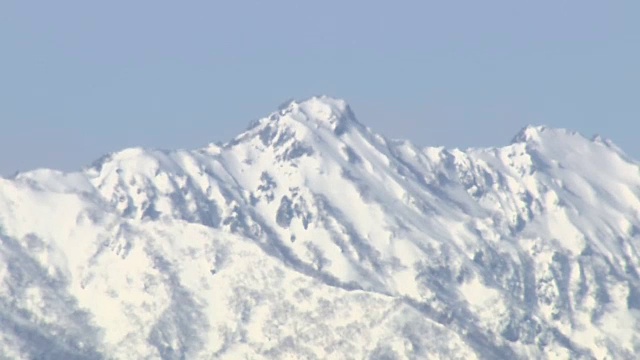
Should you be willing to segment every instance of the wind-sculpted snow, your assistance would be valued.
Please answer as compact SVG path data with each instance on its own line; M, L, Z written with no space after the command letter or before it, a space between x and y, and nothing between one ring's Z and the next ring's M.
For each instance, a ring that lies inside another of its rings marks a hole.
M5 358L159 358L170 359L251 358L494 359L535 358L586 359L634 359L640 351L640 166L609 141L557 129L526 127L505 147L483 149L419 148L406 141L388 140L359 123L346 102L321 96L300 102L291 101L226 144L194 150L129 149L103 157L81 172L68 174L42 169L0 180L0 351Z

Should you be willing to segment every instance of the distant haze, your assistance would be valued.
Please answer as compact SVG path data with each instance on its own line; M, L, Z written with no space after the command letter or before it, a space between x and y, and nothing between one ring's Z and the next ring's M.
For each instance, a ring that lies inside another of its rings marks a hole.
M506 144L526 123L574 129L588 136L597 133L611 139L632 157L640 159L640 46L640 1L551 1L524 2L490 1L457 3L436 2L294 1L177 2L144 0L99 2L59 1L32 3L10 0L0 3L0 175L42 167L76 170L107 152L133 146L161 148L197 148L211 142L226 141L242 131L254 119L268 115L284 100L322 94L347 99L360 121L387 137L404 138L423 146L471 147Z

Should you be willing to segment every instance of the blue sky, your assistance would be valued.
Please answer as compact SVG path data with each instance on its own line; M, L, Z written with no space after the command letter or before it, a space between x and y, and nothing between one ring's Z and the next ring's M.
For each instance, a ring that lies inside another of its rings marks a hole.
M21 0L0 1L0 175L40 167L77 170L105 153L132 146L167 148L196 148L215 141L226 141L244 129L252 120L266 115L287 99L323 94L347 99L361 122L389 137L411 139L415 144L454 147L504 145L525 124L541 124L609 137L635 159L640 158L640 1L446 1L235 1L231 2L195 1L184 2L148 0L95 2L62 0L33 3Z

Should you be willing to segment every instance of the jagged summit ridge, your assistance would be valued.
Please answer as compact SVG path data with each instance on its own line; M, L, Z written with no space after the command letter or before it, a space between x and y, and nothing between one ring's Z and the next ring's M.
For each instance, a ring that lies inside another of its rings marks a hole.
M512 144L525 143L538 143L542 141L547 140L554 142L561 142L565 140L570 141L576 141L588 140L590 139L578 132L562 128L554 128L544 125L527 125L519 131L512 139L510 143ZM607 146L621 153L624 153L609 139L605 138L597 134L591 137L590 140L595 143Z
M301 129L306 128L311 131L328 130L339 136L354 126L362 128L346 101L325 96L315 96L302 101L291 100L284 103L280 106L278 111L272 113L268 116L260 119L250 125L247 133L239 135L237 139L245 138L251 134L259 132L264 136L264 131L271 132L275 132L279 128L286 127L290 129Z
M331 97L325 95L315 96L301 101L291 100L283 104L279 108L280 113L303 112L310 121L330 122L336 119L343 119L352 121L356 121L356 120L349 105L345 100Z
M0 320L13 325L0 327L0 352L16 358L39 358L46 349L56 349L59 358L237 358L241 357L372 358L604 358L632 359L640 349L639 329L640 257L640 171L637 163L612 147L566 131L542 127L527 127L513 144L498 148L459 150L419 148L407 141L389 141L357 122L345 101L322 97L287 104L223 146L178 151L131 149L108 155L84 171L68 174L39 169L0 183ZM38 331L42 335L37 342L23 334ZM56 316L47 316L46 308L56 309Z
M338 123L349 122L357 122L356 118L347 102L344 100L321 95L323 96L316 96L300 101L290 100L279 107L279 111L268 117L271 121L277 115L282 116L289 115L300 121L310 122L318 126L328 127L334 130Z
M544 132L549 130L547 126L541 125L537 125L539 126L529 124L521 129L516 135L512 138L511 143L526 143L526 142L539 140L540 137Z

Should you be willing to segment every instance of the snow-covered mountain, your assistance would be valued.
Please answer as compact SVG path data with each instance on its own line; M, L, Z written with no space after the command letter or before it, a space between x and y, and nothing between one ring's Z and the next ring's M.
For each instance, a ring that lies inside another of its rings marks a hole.
M609 141L558 129L526 127L505 147L463 150L417 147L409 142L385 139L359 122L343 100L316 97L286 104L226 144L194 150L169 151L134 148L107 155L79 173L63 173L52 170L36 170L0 180L0 357L10 359L211 359L215 358L456 359L635 359L640 350L640 166Z

